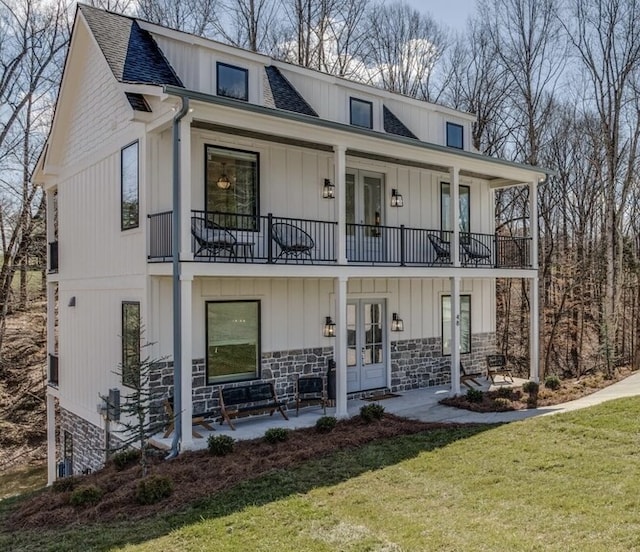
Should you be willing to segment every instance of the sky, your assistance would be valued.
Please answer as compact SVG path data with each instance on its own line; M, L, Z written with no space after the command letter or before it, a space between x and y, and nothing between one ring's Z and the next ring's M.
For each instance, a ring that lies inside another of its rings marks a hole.
M466 22L469 16L473 15L475 10L476 0L406 0L409 5L422 12L427 12L431 14L437 22L442 23L456 30L464 30L466 26Z

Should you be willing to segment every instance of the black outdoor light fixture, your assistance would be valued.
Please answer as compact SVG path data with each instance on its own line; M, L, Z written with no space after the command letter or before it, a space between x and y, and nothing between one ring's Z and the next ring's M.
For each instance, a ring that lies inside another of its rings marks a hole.
M394 207L402 207L403 205L403 196L399 193L397 189L392 189L391 198L391 206Z
M322 190L322 197L326 199L333 199L335 196L335 185L329 180L331 179L324 179L324 182Z
M325 317L325 323L323 329L323 336L326 337L335 337L336 335L335 331L336 327L336 326L334 322L330 316Z
M395 332L399 332L404 331L404 324L402 319L398 317L398 313L393 313L392 318L391 327L391 331Z
M225 171L226 163L222 163L222 173L218 180L217 179L217 184L218 188L225 190L229 189L231 186L231 182Z

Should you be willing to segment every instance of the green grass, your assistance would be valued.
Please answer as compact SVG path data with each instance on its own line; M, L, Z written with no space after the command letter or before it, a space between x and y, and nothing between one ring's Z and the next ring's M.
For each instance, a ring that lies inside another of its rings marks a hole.
M44 487L47 482L47 470L46 465L40 465L36 466L28 466L6 472L0 472L0 501L5 499Z
M433 551L640 551L640 398L618 400L576 412L483 429L445 430L387 440L306 464L292 470L275 472L193 505L189 510L170 516L161 516L140 522L79 527L58 532L38 531L0 536L0 550L27 550L226 551Z

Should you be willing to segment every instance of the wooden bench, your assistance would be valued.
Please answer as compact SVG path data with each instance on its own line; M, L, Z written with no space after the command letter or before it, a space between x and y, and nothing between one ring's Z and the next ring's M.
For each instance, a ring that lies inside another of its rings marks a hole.
M492 383L495 383L495 375L503 375L505 383L508 376L513 384L514 380L511 370L507 365L505 355L501 354L493 354L486 357L487 363L487 379L490 379Z
M326 392L325 379L321 376L302 376L297 379L295 388L296 406L296 416L298 416L301 404L320 404L323 408L323 413L326 414L327 398Z
M220 422L221 426L226 419L232 430L236 430L230 418L235 418L242 414L261 413L269 411L271 416L277 409L287 421L289 419L283 409L284 403L277 400L273 383L269 382L258 382L242 386L223 388L219 388L219 395L221 415Z
M473 373L469 372L468 373L461 361L460 364L460 383L464 385L470 389L473 387L467 382L473 382L476 386L481 387L481 385L476 378L484 374L475 372Z
M168 422L163 437L166 438L175 430L175 418L173 397L169 397L163 402L164 409L168 419ZM192 413L192 425L199 425L210 431L215 431L215 428L208 423L205 418L213 418L215 413L211 412L209 413ZM194 438L202 438L202 436L192 428L192 434Z

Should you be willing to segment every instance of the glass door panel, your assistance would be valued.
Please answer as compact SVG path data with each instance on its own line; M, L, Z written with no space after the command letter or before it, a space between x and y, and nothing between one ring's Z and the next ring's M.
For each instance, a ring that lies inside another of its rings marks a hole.
M347 330L348 334L347 343L347 392L354 392L371 389L386 387L386 368L384 352L384 300L355 300L349 302L347 308Z

